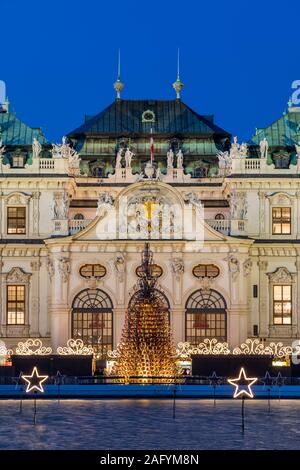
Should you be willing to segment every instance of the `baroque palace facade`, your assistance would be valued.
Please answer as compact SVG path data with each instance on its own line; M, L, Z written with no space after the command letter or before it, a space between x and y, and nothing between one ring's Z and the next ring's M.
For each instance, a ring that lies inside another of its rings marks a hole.
M201 116L180 99L181 83L175 81L176 99L167 101L147 100L123 100L120 96L122 85L119 79L115 85L118 99L96 116L86 116L83 124L67 135L59 145L51 144L39 129L30 128L18 119L7 103L2 103L0 115L0 183L1 187L0 240L1 287L0 292L0 338L9 348L28 338L39 338L54 349L65 344L69 338L81 338L85 344L92 345L99 358L106 358L108 351L115 348L120 338L127 306L136 288L144 243L149 240L155 263L153 274L158 277L161 300L168 310L175 342L188 342L196 345L208 337L228 342L232 349L248 338L258 338L264 341L282 341L287 345L300 335L300 163L300 109L289 106L285 114L268 127L261 129L246 143L242 143L214 123L213 116Z

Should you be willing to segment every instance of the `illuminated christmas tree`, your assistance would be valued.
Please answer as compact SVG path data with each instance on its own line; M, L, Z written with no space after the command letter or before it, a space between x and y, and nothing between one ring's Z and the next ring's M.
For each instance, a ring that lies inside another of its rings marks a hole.
M169 314L168 309L163 301L160 293L156 288L157 278L154 274L152 259L152 254L149 249L149 245L146 244L142 256L142 264L139 270L139 274L140 278L137 284L137 289L130 302L126 311L125 322L120 343L117 350L117 360L113 373L124 378L124 382L128 383L137 381L147 383L163 381L174 382L178 372L176 364L176 354L169 323Z

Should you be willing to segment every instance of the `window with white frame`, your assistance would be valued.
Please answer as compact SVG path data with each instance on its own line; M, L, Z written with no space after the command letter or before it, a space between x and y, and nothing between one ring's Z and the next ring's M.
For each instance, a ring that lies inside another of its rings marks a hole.
M292 285L279 285L273 284L273 321L274 325L292 325Z
M289 207L273 207L272 210L272 233L273 235L277 235L281 234L283 235L287 235L291 234L291 208Z
M25 325L25 285L7 285L7 325Z

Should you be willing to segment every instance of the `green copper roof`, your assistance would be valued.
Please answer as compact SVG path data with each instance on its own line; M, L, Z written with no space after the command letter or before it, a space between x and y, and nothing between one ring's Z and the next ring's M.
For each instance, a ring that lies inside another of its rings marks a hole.
M203 135L206 136L231 137L229 133L214 124L213 116L202 116L195 112L180 100L117 100L101 112L93 117L86 118L85 123L73 131L69 133L69 136L76 136L84 134L93 135L109 135L118 134L118 135L149 134L152 127L154 134L181 134L199 136ZM154 122L143 122L142 116L145 111L150 111L154 113Z
M258 145L261 140L266 137L270 146L278 147L293 146L299 142L300 138L300 112L289 111L281 117L270 125L265 128L257 129L256 133L249 142L249 145Z
M0 113L0 123L1 137L3 145L31 145L34 137L42 144L48 143L45 137L42 132L40 128L31 128L25 124L17 118L15 112L10 112L6 113Z

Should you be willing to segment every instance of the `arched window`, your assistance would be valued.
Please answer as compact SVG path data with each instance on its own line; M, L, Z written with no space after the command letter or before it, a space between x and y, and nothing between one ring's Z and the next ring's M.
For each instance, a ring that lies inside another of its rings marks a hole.
M106 358L108 350L113 350L113 305L109 296L103 291L99 289L85 289L78 294L75 298L72 305L72 338L77 339L82 339L85 345L92 346L95 352L97 358Z
M76 215L75 213L74 219L77 220L84 220L85 218L83 214L81 213L77 213Z
M203 341L206 338L215 338L222 342L226 341L227 337L226 318L226 302L222 295L213 289L199 289L188 298L186 305L186 341L192 344L196 345Z
M224 214L220 213L217 213L215 216L215 220L225 220L225 218Z

